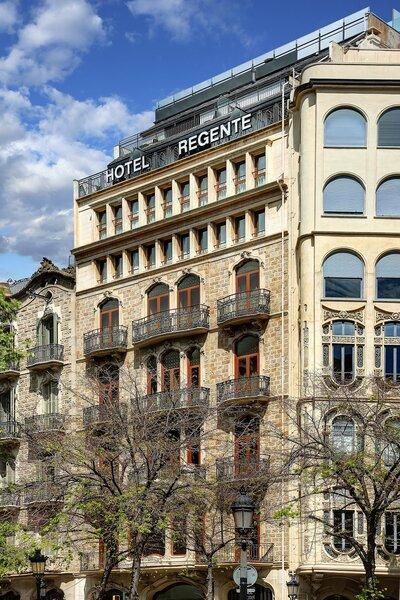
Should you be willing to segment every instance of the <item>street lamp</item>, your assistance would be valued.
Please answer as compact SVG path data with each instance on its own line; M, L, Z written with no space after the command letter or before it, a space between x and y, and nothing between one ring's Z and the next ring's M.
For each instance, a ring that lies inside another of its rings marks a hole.
M36 549L33 555L32 554L29 558L31 565L32 572L36 579L37 600L41 600L45 595L45 590L44 577L46 562L48 557L43 555L40 549Z
M251 532L253 524L255 505L251 498L242 490L232 505L231 509L233 514L235 525L235 529L241 538L240 543L241 550L240 557L240 600L247 600L247 548L248 544L247 535Z
M291 571L292 572L289 572L290 579L287 583L288 592L288 596L290 600L296 600L298 596L298 592L299 584L298 580L297 580L295 572Z

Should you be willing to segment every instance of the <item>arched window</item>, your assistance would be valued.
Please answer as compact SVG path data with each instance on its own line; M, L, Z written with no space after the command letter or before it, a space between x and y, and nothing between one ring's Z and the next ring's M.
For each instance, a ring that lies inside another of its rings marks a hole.
M324 273L324 296L327 298L361 298L363 291L363 284L364 266L362 261L356 256L349 252L340 251L332 254L325 260L323 269Z
M108 299L100 305L100 327L103 332L107 332L111 330L115 327L119 327L119 304L118 300L114 299Z
M255 587L255 594L254 596L255 600L273 600L272 591L268 588L255 584L254 589ZM228 600L239 600L240 596L236 589L231 589L228 594Z
M387 110L381 115L378 121L378 147L400 147L400 108L393 107Z
M385 512L385 547L388 552L392 554L400 554L400 512Z
M340 108L331 112L325 119L324 132L324 143L325 147L366 147L366 121L363 115L359 112L350 108Z
M158 593L154 596L154 600L202 600L203 596L201 590L192 585L181 583L183 584L176 584L169 587Z
M163 354L161 363L162 365L162 391L169 391L176 390L180 388L180 356L179 351L175 350L169 350Z
M147 360L146 369L147 367L147 394L153 394L157 393L157 361L155 356L150 356Z
M358 214L363 214L364 210L365 189L359 181L353 177L349 176L337 176L329 181L325 186L323 194L324 210L325 214L335 213Z
M382 437L385 438L381 441L384 445L382 457L385 464L389 467L399 460L400 456L400 419L394 418L388 418L385 423L385 431Z
M384 348L384 373L385 379L395 382L400 381L400 322L388 322L384 324L384 337L385 341Z
M254 260L248 260L240 265L236 270L236 292L239 293L244 292L248 292L259 289L259 265L258 261Z
M190 388L200 386L200 352L199 348L191 348L187 353L187 383Z
M198 276L191 274L186 276L182 279L178 285L178 307L183 308L197 306L200 304L200 280Z
M377 216L400 216L400 177L392 177L382 182L377 189L376 194L376 212Z
M245 335L238 340L235 345L235 378L238 379L244 377L249 377L259 375L259 340L257 336L253 335Z
M353 452L355 449L355 427L354 422L351 418L344 416L338 416L333 419L332 426L332 445L335 452L348 454Z
M254 465L258 463L259 459L260 433L260 421L258 416L248 415L241 418L236 422L235 427L235 475L242 475L249 472L249 469L254 469Z
M38 345L42 346L56 344L58 343L58 316L54 313L53 313L42 318L39 322L37 331Z
M400 300L400 252L392 252L382 257L376 264L376 291L378 299L389 299Z
M162 283L154 285L148 293L148 315L158 314L156 313L164 312L169 310L169 289L167 285Z

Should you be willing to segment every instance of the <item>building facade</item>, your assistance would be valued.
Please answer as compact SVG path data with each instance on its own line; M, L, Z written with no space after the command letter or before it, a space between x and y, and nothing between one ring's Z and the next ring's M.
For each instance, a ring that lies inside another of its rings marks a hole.
M154 128L122 141L114 148L114 158L104 171L74 183L75 276L46 263L20 288L10 292L23 301L16 327L17 340L37 337L25 369L8 372L3 378L3 421L26 423L23 438L12 437L11 467L7 466L7 481L21 481L39 468L52 483L52 473L46 473L45 456L30 460L29 443L46 428L60 435L70 427L83 428L99 414L68 398L69 390L80 385L89 367L118 363L117 380L124 370L132 373L142 394L160 400L167 394L185 405L191 389L217 409L230 402L231 419L219 419L216 434L221 452L213 466L226 487L235 486L243 462L251 479L274 450L267 427L288 428L287 408L310 396L310 378L317 377L327 389L362 388L363 379L376 374L396 383L400 370L400 263L398 217L400 130L400 108L396 100L400 78L400 34L366 9L158 104ZM321 600L339 596L351 600L359 589L363 571L357 559L328 539L318 527L268 521L257 528L251 560L258 570L256 599L285 599L288 570L298 570L302 599ZM187 573L202 573L203 567L189 550L177 557L167 534L162 551L144 558L140 600L161 600L198 597L199 587ZM71 599L84 600L101 578L102 550L96 546L66 567L55 563L48 588ZM236 596L232 573L238 558L232 546L218 558L214 598L233 600ZM378 570L392 598L398 595L397 545L387 546L384 526ZM243 399L258 406L259 421L245 444L237 440L247 413L241 409ZM129 574L122 564L111 576L110 597L125 593ZM205 443L199 454L187 453L182 462L210 466L210 450ZM31 598L28 576L10 578L10 591ZM15 518L29 519L29 503L26 497L15 506ZM365 533L355 514L351 517L361 539ZM276 497L284 502L288 491L283 485Z

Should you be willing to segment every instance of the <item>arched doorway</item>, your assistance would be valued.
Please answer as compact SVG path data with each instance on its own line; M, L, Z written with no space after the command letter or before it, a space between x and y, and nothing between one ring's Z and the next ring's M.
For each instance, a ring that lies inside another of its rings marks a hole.
M188 584L177 584L169 587L159 592L154 596L153 600L202 600L203 595L199 589L192 585Z
M273 595L271 589L256 584L255 587L255 597L254 595L255 600L273 600ZM227 600L239 600L239 593L237 593L236 589L231 589L228 594Z

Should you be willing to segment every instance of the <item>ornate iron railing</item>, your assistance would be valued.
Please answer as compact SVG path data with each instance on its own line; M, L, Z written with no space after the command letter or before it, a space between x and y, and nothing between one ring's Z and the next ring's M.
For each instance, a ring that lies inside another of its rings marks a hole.
M83 412L83 421L84 427L89 427L98 424L103 424L118 425L118 420L127 417L127 406L123 403L117 403L114 405L110 403L106 403L87 407L84 407Z
M142 406L144 410L163 410L193 407L206 407L209 403L209 388L201 387L192 387L190 388L184 388L160 392L144 396L141 399Z
M269 457L261 457L259 458L237 459L217 459L216 464L216 469L217 479L224 482L229 481L233 481L247 479L257 479L267 475L269 467L270 461Z
M150 165L149 170L155 170L178 161L181 158L179 152L179 139L171 140L169 144L164 142L157 142L153 150L144 147L140 148L141 143L140 137L136 137L139 149L146 153L146 163ZM240 130L235 134L230 136L229 141L240 138L267 127L281 120L281 103L279 102L265 108L261 108L253 112L251 121L252 125L251 129ZM107 169L84 178L78 181L78 196L81 197L101 190L107 188L112 187L113 183L107 177ZM226 138L221 138L211 144L213 148L221 145L227 143ZM131 172L129 178L137 177L140 172ZM139 150L131 145L132 151L137 153ZM221 122L216 120L215 124Z
M28 367L32 367L40 364L52 362L62 362L64 359L64 346L59 344L49 344L47 345L39 346L32 348L28 350L27 365Z
M12 361L7 364L4 368L0 369L0 376L5 375L9 373L19 373L20 371L20 363L17 361Z
M21 495L19 491L0 490L0 507L4 508L9 507L20 507L21 503Z
M128 340L128 331L126 326L117 326L110 328L93 330L84 334L84 354L89 355L100 351L126 348Z
M162 334L175 333L200 329L209 329L209 307L204 305L199 305L185 308L180 308L162 312L151 315L133 322L133 342L136 343Z
M219 325L236 318L269 314L270 310L270 294L269 290L263 289L257 289L246 292L242 292L230 295L217 301L217 321Z
M18 424L12 420L7 421L0 421L0 440L8 439L13 438L20 438L20 429Z
M255 544L250 542L248 545L248 559L250 562L269 563L273 563L273 554L274 544ZM230 563L238 563L240 558L240 545L232 541L228 543L216 553L216 560L217 564ZM199 562L203 562L204 559L200 558Z
M217 402L220 403L230 400L249 398L253 398L269 396L270 378L267 376L252 376L250 377L244 377L217 383Z
M49 414L35 415L25 418L25 429L28 434L43 432L54 431L60 431L64 430L65 424L65 415L58 413L51 413Z

